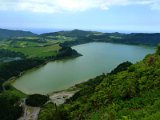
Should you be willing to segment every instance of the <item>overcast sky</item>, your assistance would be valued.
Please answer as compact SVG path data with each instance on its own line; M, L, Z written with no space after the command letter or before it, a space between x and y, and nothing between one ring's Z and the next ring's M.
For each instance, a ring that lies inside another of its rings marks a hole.
M160 32L160 0L0 0L0 28L19 29L76 29L99 30L118 31L122 31L145 32Z

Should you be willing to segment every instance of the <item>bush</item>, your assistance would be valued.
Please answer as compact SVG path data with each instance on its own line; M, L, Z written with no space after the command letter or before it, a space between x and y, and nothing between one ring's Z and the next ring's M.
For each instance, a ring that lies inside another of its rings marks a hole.
M156 52L159 56L160 54L160 43L157 47L157 50Z
M112 70L110 74L115 74L122 71L128 70L128 69L132 64L133 63L127 61L125 62L124 62L120 64L113 70Z
M26 100L26 104L30 106L37 107L39 107L45 104L49 99L49 97L44 95L36 94L32 94L34 95L29 95Z
M11 91L6 91L0 94L0 119L3 120L16 120L22 115L23 111L23 109L20 105L20 97L13 92Z
M67 110L64 110L66 109L62 106L56 106L56 105L52 103L49 103L47 104L42 107L38 117L38 120L70 120L68 116L68 114Z

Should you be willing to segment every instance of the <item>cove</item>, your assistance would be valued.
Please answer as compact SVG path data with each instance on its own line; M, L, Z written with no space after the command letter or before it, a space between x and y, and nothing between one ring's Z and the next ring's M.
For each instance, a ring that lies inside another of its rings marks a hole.
M134 63L139 61L143 59L147 54L156 52L154 47L143 46L129 45L119 44L105 43L101 43L93 42L95 43L91 43L79 45L72 47L72 48L76 50L83 55L83 56L71 59L61 60L50 62L43 66L39 68L30 70L23 75L21 77L14 81L12 85L19 90L27 94L32 94L36 93L43 94L48 94L55 91L59 91L70 87L76 84L87 80L103 73L107 73L111 71L113 69L119 64L126 61L129 61Z

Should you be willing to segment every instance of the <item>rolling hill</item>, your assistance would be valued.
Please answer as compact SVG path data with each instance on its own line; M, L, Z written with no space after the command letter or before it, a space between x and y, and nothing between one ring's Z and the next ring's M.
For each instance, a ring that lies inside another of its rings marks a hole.
M0 40L11 38L15 37L19 37L30 36L35 36L37 35L29 31L15 30L1 29L0 27Z
M99 32L91 31L87 31L75 29L74 30L68 31L60 31L56 32L48 33L41 34L41 36L60 36L73 37L77 37L75 38L80 37L86 37L90 35L97 34L102 34Z

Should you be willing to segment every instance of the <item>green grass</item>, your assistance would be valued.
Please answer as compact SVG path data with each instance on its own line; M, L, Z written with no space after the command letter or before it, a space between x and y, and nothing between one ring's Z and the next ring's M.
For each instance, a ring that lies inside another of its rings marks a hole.
M26 97L26 94L20 91L14 87L12 86L12 82L14 82L9 80L3 83L4 88L5 86L6 91L15 95L18 96L23 99L24 98Z
M24 47L20 48L15 48L11 47L7 48L12 51L19 52L23 53L25 55L29 58L40 57L38 58L43 58L49 56L55 56L60 48L61 47L57 44L53 45L44 47L26 47L22 48Z
M19 52L23 53L27 58L33 58L37 57L39 58L43 58L51 56L56 56L57 53L60 48L59 43L62 43L66 41L72 41L75 39L73 38L61 36L55 36L43 37L39 37L35 36L37 37L17 37L15 40L13 39L6 41L4 41L0 42L0 48L3 49L7 49L12 51Z
M113 36L108 36L112 39L121 39L123 38L119 36L115 36L111 35Z
M31 37L27 36L28 37L16 37L19 39L24 39L22 38L27 39L36 40L40 38L41 37L35 36Z

